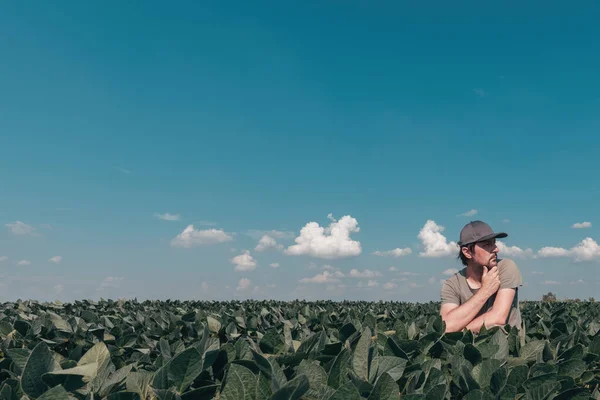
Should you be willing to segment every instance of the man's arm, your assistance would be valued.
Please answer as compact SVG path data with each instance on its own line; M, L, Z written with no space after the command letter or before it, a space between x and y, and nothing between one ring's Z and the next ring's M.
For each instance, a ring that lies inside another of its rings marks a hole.
M440 314L446 325L446 332L455 332L460 331L466 327L475 317L479 312L490 296L488 296L483 292L478 292L462 305L448 303L441 305Z
M500 289L498 292L492 308L485 313L475 319L467 325L467 329L472 331L478 333L482 326L484 325L488 328L500 325L504 325L507 321L515 294L516 289L512 288L507 288L505 289Z
M475 317L479 312L487 300L498 290L500 283L498 268L495 266L489 270L484 265L482 277L482 285L478 292L463 304L459 306L452 301L448 301L441 305L440 314L446 325L446 332L454 332L463 330Z

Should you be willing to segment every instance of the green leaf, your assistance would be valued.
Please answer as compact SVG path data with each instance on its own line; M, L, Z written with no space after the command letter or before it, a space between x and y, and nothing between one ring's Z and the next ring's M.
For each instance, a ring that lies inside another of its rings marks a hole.
M511 369L506 383L512 385L518 388L528 379L529 369L527 365L520 365Z
M500 367L494 371L491 377L490 384L490 388L493 394L498 394L502 391L506 384L508 379L507 370L505 367Z
M600 335L596 336L595 336L593 340L590 344L588 350L589 353L592 353L600 356Z
M350 369L350 365L351 355L345 347L338 355L335 359L331 368L329 372L328 380L327 384L335 389L340 387L345 384L348 380L348 372Z
M551 394L559 390L561 386L559 382L557 382L556 378L556 374L548 374L544 375L540 375L540 376L528 379L524 384L523 382L523 387L527 396L527 399L532 400L542 400Z
M349 381L339 387L336 391L328 400L363 400L354 384L350 381Z
M4 383L1 388L0 391L0 400L20 400L17 396L13 391L13 390L9 384Z
M352 368L355 374L361 379L368 382L369 376L369 352L371 341L371 329L367 327L362 330L360 338L354 350L352 357Z
M509 384L507 384L500 393L497 398L499 400L514 400L518 393L518 389L514 386Z
M40 342L33 350L30 355L23 370L23 374L21 378L21 386L24 393L30 398L35 399L41 396L49 389L42 379L42 376L47 373L60 369L60 366L47 346L44 342Z
M200 354L195 348L190 347L173 358L169 364L168 373L168 380L174 385L176 390L181 394L186 389L203 370L202 356Z
M227 376L224 387L220 395L220 400L255 400L257 379L255 375L247 368L237 364L231 364L227 373Z
M587 364L583 360L577 359L573 359L559 364L559 370L558 374L564 376L569 376L577 380L587 369Z
M221 327L221 322L210 316L208 316L207 319L209 330L214 333L218 333L220 331Z
M509 357L509 343L507 335L500 330L498 330L491 338L489 343L494 346L498 346L498 350L492 355L492 358L503 361Z
M464 356L471 364L476 365L481 362L482 358L482 356L479 350L473 345L469 343L465 346L464 351Z
M106 397L106 400L139 400L139 394L133 392L129 392L121 391L120 392L116 392L111 394Z
M520 352L520 356L528 361L536 361L539 355L543 352L546 341L544 340L534 340L534 341L527 343L521 348Z
M256 400L270 398L272 394L271 384L265 375L261 371L257 377L255 397Z
M30 349L22 348L12 348L6 350L6 352L10 358L14 363L15 367L15 372L20 375L22 374L23 370L28 359L31 353Z
M472 371L472 374L479 384L481 388L485 388L490 386L491 378L493 374L501 365L501 361L496 359L490 359L482 361L482 363L475 366Z
M67 392L62 386L59 385L52 388L47 391L41 396L37 399L40 400L70 400L70 399Z
M584 388L575 388L564 391L552 399L554 400L586 400L590 399L590 394L588 390Z
M327 386L327 381L328 377L326 372L317 362L313 362L308 360L302 360L296 371L296 375L305 375L308 379L310 388L308 394L309 397L314 397L323 386Z
M154 374L151 372L142 370L142 371L133 372L129 373L126 379L126 387L127 391L131 392L135 392L139 394L141 399L147 399L151 391L150 382L151 384Z
M426 395L425 400L436 400L445 399L446 397L447 386L444 382L444 384L439 384L427 391Z
M291 380L284 386L276 392L275 392L271 398L271 400L299 400L309 389L309 383L308 379L305 375L301 375Z
M379 366L377 374L378 377L385 373L389 374L391 378L395 381L399 380L403 374L407 364L407 360L399 357L381 356L379 358L378 356Z
M477 389L469 392L466 396L462 397L463 400L494 400L494 397L488 393L479 389Z
M400 395L399 388L397 384L387 373L383 373L378 379L368 399L371 400L400 400Z

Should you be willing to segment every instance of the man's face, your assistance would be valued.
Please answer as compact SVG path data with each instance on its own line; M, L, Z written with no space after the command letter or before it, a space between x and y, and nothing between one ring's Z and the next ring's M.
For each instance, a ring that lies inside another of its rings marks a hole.
M473 259L478 265L485 266L491 268L497 265L497 254L499 250L496 244L496 239L490 239L490 240L479 242L474 246L472 255Z

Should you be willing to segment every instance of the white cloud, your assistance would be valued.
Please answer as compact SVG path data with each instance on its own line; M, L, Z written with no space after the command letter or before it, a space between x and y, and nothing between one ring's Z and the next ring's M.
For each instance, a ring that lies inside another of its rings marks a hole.
M31 264L32 263L28 260L22 260L18 262L17 265L22 266L27 266Z
M600 258L600 247L596 241L589 237L587 237L580 242L575 246L568 250L563 248L555 247L544 247L537 252L538 257L566 257L571 256L576 262L587 261Z
M237 291L240 291L248 289L251 285L252 284L251 280L250 280L246 278L241 278L238 283L237 287L236 288Z
M508 246L503 242L498 240L497 243L500 255L505 255L509 257L519 257L523 258L528 257L533 257L534 254L532 249L528 248L524 250L516 246Z
M503 219L502 222L505 223L509 223L512 222L508 219Z
M62 256L55 256L51 258L48 261L55 263L60 263L62 260Z
M414 282L409 282L408 285L409 288L419 288L424 287L424 285L418 284Z
M473 89L473 92L480 97L485 97L485 93L484 89L480 88L477 88Z
M352 269L350 272L349 276L353 278L367 278L380 277L383 275L379 272L366 269L362 272L356 269Z
M412 272L406 271L398 273L398 275L409 276L418 276L421 274L419 273Z
M464 213L460 214L460 216L465 216L470 217L476 215L478 212L478 210L474 209L472 209Z
M246 234L251 237L257 240L265 235L267 235L276 239L292 239L295 237L295 233L291 231L287 231L269 230L271 231L263 230L249 230Z
M452 275L458 272L458 270L453 268L449 269L447 269L442 273L445 275L451 276Z
M125 174L130 175L132 172L133 171L120 167L119 168L118 166L114 168Z
M583 240L576 246L571 249L571 251L576 261L586 261L591 260L596 258L600 258L600 246L593 239L588 237Z
M392 272L397 271L397 268L394 266L391 266L388 268L390 272L391 270Z
M372 253L373 255L380 256L386 256L399 257L411 254L412 252L413 251L409 248L400 249L402 248L395 248L397 249L381 252L383 251L376 251Z
M60 284L58 284L54 286L54 289L57 294L58 294L62 293L64 289L64 285Z
M580 279L579 280L570 282L571 285L580 284L586 284L586 282L584 280Z
M184 230L171 241L171 247L178 247L189 248L200 245L213 244L221 243L233 240L233 238L222 230L221 229L195 230L193 225L188 225Z
M335 274L328 271L324 271L324 272L315 276L311 278L303 278L298 281L301 283L316 283L320 284L327 283L339 282L339 279L335 277Z
M551 280L547 280L540 283L543 285L559 285L560 283L561 282Z
M555 247L543 247L538 251L537 256L542 258L547 257L561 257L568 256L569 254L569 250L563 248Z
M207 282L202 282L201 287L202 291L207 291L209 290L209 286Z
M295 240L296 244L288 247L285 252L289 255L307 255L318 258L331 259L360 255L362 251L360 242L352 240L349 235L353 232L359 232L357 220L349 216L342 217L339 221L335 221L330 214L328 215L332 222L328 228L321 227L315 222L310 222L303 227L299 235Z
M379 286L379 283L377 281L373 280L369 280L367 284L367 287L375 287Z
M398 287L399 286L395 283L391 282L388 282L384 284L383 287L385 290L392 290Z
M167 213L163 214L155 213L154 216L159 219L167 221L180 221L181 218L179 214L173 214Z
M545 273L538 271L532 271L531 274L534 275L542 275Z
M278 263L272 263L268 265L272 268L279 268L280 266L280 264Z
M106 289L108 288L112 288L114 289L119 288L124 280L124 277L118 277L110 276L105 278L97 289L97 291L101 291Z
M435 284L437 280L434 276L433 276L429 278L428 281L429 284Z
M235 270L240 272L253 271L256 267L256 262L252 256L250 255L249 251L245 251L245 252L231 259L231 262L236 265Z
M425 257L440 257L449 256L457 254L458 246L455 242L452 241L448 244L446 237L440 233L446 229L442 226L438 225L432 220L428 220L420 232L418 237L424 245L425 251L420 253L420 256Z
M36 232L36 228L26 224L21 221L15 221L17 222L5 224L5 226L9 228L11 230L14 235L22 235L39 236Z
M8 257L6 256L0 256L0 262L3 262L8 260Z
M283 246L277 243L275 239L267 235L263 235L265 236L262 236L257 245L255 249L255 251L261 252L272 248L275 249L279 249L283 248Z
M591 228L592 226L591 222L586 222L572 224L572 228L576 229Z
M330 265L326 264L324 266L323 264L323 269L326 270L327 270L331 271L336 269L336 268Z

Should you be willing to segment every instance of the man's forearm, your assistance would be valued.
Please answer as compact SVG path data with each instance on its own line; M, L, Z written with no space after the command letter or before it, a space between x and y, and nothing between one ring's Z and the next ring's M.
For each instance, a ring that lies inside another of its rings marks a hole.
M474 295L466 302L460 306L452 310L445 316L444 320L446 324L446 332L453 332L460 331L466 327L474 319L488 299L489 297L480 292L479 292Z
M478 334L484 324L488 329L499 324L497 320L497 317L492 308L485 313L476 318L467 325L466 328Z

